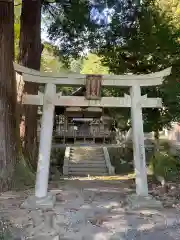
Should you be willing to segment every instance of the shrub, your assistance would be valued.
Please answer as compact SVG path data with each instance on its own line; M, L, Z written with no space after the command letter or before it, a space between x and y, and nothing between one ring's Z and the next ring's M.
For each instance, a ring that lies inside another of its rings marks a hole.
M133 150L132 145L133 144L129 143L124 147L108 147L108 150L110 158L111 163L115 168L115 173L118 174L125 174L133 171L134 170L133 161ZM154 150L152 147L148 147L145 152L146 154L146 158L147 162L149 162L154 152Z
M161 150L168 151L169 153L170 149L170 144L169 140L165 139L160 139L160 146Z
M179 162L172 156L171 155L164 152L157 152L151 159L149 166L154 176L159 177L159 176L164 178L166 180L173 180L177 179L179 172L180 168L179 167Z
M131 148L115 147L109 147L108 150L110 158L111 163L115 168L115 173L118 174L122 174L127 173L132 171L133 169L132 163L133 157L132 149Z
M14 238L13 239L11 231L10 229L10 225L9 227L10 223L8 221L2 218L0 218L0 240L13 240Z
M53 148L51 152L51 166L56 166L61 173L63 172L64 157L65 153L65 147L60 148L56 147L58 148Z

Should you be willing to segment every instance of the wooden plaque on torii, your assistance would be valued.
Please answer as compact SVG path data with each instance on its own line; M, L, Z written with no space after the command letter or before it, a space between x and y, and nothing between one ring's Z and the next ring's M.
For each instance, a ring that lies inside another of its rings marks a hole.
M97 100L101 99L101 90L102 76L100 75L87 75L86 78L86 99L91 100Z

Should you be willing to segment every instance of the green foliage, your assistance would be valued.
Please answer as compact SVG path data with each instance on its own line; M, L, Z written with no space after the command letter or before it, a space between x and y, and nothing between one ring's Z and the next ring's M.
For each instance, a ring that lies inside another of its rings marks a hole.
M133 151L132 142L128 144L127 143L125 147L108 147L108 150L110 158L111 163L115 168L115 173L118 174L130 173L131 172L134 170L133 161ZM149 149L147 148L145 149L146 159L147 163L151 161L151 158L153 154L153 148Z
M65 152L65 148L63 147L61 148L53 148L51 152L51 164L52 166L56 166L61 173L63 173L64 158Z
M170 152L171 144L170 146L170 141L167 139L160 139L160 143L159 141L161 151Z
M123 1L109 0L93 1L87 0L83 1L79 0L72 1L64 0L66 1L56 0L54 4L44 4L43 9L45 13L45 18L48 18L48 31L50 39L58 44L59 48L58 54L63 56L66 61L71 58L79 57L88 50L96 50L103 45L106 37L108 38L108 42L113 41L113 36L109 34L109 25L111 32L112 26L116 26L113 28L114 36L119 33L123 33L131 29L130 24L128 27L127 24L133 22L137 11L137 6L133 0L128 1L124 0ZM104 10L108 10L106 9L111 9L111 14L109 11L108 16L113 20L111 25L107 19L107 15ZM93 14L92 10L96 10Z
M58 56L57 58L54 54L55 48L52 44L46 42L42 44L44 45L44 46L41 58L41 70L42 70L46 72L51 72L58 73L68 71L65 67L63 63L59 61Z
M164 152L157 152L152 158L149 165L150 167L150 169L156 177L158 176L162 177L166 180L176 180L179 174L180 170L180 165L178 161L172 156Z
M10 222L5 219L1 217L0 220L0 240L12 240L14 239L11 232L10 228L11 226Z
M15 0L14 3L14 36L15 52L15 60L17 60L18 55L19 51L19 47L20 31L20 22L21 6L21 2L23 1L19 0Z
M179 92L180 87L178 79L179 77L179 60L180 53L179 42L180 32L172 25L170 20L153 1L145 1L141 6L141 10L138 14L136 20L136 28L130 32L130 37L127 33L123 37L123 43L122 40L122 35L119 33L114 36L114 41L109 44L108 39L104 45L100 48L98 52L102 58L103 64L109 67L110 71L116 74L132 73L135 74L144 74L152 72L156 72L173 65L172 75L165 79L163 86L151 88L150 87L142 89L142 94L146 94L150 97L161 97L163 101L163 109L143 109L144 125L145 131L153 131L157 132L164 127L169 127L171 122L180 120L180 108L179 104L180 90ZM109 34L112 35L113 33L110 29ZM117 44L117 42L121 42L121 44ZM112 29L116 27L113 25Z
M180 1L178 0L158 0L157 3L161 9L162 9L166 16L168 16L170 19L172 24L178 29L180 29Z
M157 132L164 127L169 127L171 122L180 120L180 100L180 85L178 80L179 76L180 57L180 49L179 45L180 33L178 25L179 13L179 2L176 0L160 0L160 2L155 0L144 0L140 6L132 3L131 1L121 1L121 3L112 0L106 1L106 6L113 6L114 12L111 16L111 21L105 24L94 22L89 18L92 7L89 1L83 1L81 9L77 9L81 3L77 0L72 4L63 3L59 2L56 6L55 14L51 18L49 32L51 39L58 40L61 51L56 51L57 55L61 52L65 58L81 55L83 50L89 49L100 57L91 54L88 59L83 62L82 73L106 73L106 69L111 72L117 74L124 74L128 73L139 74L144 74L159 71L172 65L173 67L171 76L165 79L163 87L147 88L142 88L142 94L148 94L148 97L161 97L163 100L163 109L144 109L143 112L145 131L153 131ZM120 122L127 122L130 115L126 109L111 109L111 114ZM128 93L127 89L115 89L103 89L103 95L108 96L121 96L125 93ZM104 5L104 1L100 1L97 9L103 9ZM104 72L102 63L106 68ZM78 13L78 18L75 17ZM97 61L93 61L97 58Z
M109 72L108 68L103 66L101 62L101 58L99 57L95 54L88 54L87 58L85 58L82 64L82 68L81 73L84 74L108 74Z
M133 162L132 164L133 156L133 152L132 148L126 147L128 148L118 147L109 147L108 150L110 158L111 163L115 168L115 173L117 174L121 174L128 173L133 171Z
M75 73L80 73L82 68L83 60L84 59L80 58L78 59L71 59L70 62L70 70Z
M56 49L57 48L50 43L46 42L44 42L43 45L44 46L43 51L41 57L41 70L46 72L61 73L80 72L81 64L81 59L79 60L72 59L72 61L68 68L60 59L61 58L55 55ZM58 86L57 84L57 92L63 91L63 95L68 95L72 93L73 92L73 88L72 87L68 87Z
M43 7L44 17L49 20L47 22L48 27L48 31L50 39L57 42L58 39L59 49L56 54L63 55L65 60L70 56L73 58L78 55L79 56L78 52L80 52L85 46L88 41L93 40L93 34L89 34L91 32L95 33L96 29L95 25L90 22L90 15L91 1L87 0L83 1L77 0L72 1L64 0L66 1L56 0L54 4L50 4L44 1Z
M173 27L168 21L168 19L163 16L161 12L152 1L146 1L141 5L141 10L137 17L136 22L137 22L136 27L131 33L131 38L128 34L124 36L123 43L117 44L118 40L120 42L122 38L121 34L114 35L114 41L109 44L107 39L103 47L99 49L99 54L102 55L103 63L108 66L111 72L118 74L127 73L129 72L134 74L155 72L172 65L179 57L179 44L178 39L180 35ZM109 31L109 34L113 35L113 32ZM109 35L106 37L109 38Z
M158 97L162 98L163 104L163 108L161 109L145 109L143 113L144 113L145 127L146 131L156 131L160 130L164 127L170 128L171 127L171 123L172 121L176 122L180 122L180 100L179 102L180 96L180 80L179 82L180 70L179 66L180 61L178 60L172 67L171 75L167 77L166 78L161 86L154 89L154 93L151 88L145 90L144 93L148 93L148 96L153 97Z

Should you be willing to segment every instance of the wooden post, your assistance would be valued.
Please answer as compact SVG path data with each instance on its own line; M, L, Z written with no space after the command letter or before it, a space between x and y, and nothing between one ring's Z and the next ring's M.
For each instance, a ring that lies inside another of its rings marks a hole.
M93 142L95 145L95 130L93 128Z
M103 137L103 144L105 144L105 134Z

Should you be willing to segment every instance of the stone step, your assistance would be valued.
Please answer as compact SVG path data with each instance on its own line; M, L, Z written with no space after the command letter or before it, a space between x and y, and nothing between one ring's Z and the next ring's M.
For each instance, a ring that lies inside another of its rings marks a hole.
M96 156L101 157L105 155L103 154L98 154L94 153L90 154L86 153L87 154L76 154L72 153L71 155L70 153L70 156L83 157L87 156L88 157L94 157Z
M103 160L96 161L88 160L81 161L75 160L71 160L70 159L69 164L75 164L73 165L77 164L80 165L78 164L83 165L96 165L94 166L101 165L106 165L106 162Z
M96 162L101 161L99 162L104 162L104 157L102 158L78 158L72 157L72 159L71 157L69 161L80 162L85 162L89 161L92 162Z
M106 173L99 172L97 173L91 172L85 173L87 172L69 172L69 174L67 175L72 176L89 176L87 175L94 176L107 176L110 174Z
M90 152L92 153L86 152L82 153L76 152L70 152L70 155L82 156L86 155L91 156L93 155L94 157L95 155L102 156L105 154L102 152L98 153L100 152Z
M76 147L72 147L71 150L75 150L86 151L92 151L97 150L98 151L102 151L102 147L91 147L83 146L85 147L81 146L80 147L78 146Z
M106 173L107 172L107 168L103 167L105 168L88 168L84 167L80 168L78 167L76 168L72 167L74 168L68 167L68 171L71 172L97 172Z
M106 165L106 163L104 157L104 152L102 148L84 147L74 147L76 148L71 148L70 153L70 158L68 164L68 175L77 176L89 176L87 175L95 176L99 176L108 175L108 171Z
M98 168L90 167L75 167L77 168L73 167L68 167L68 171L76 171L74 172L79 171L90 172L88 171L93 172L107 172L107 168L105 167Z
M74 168L72 167L77 168L77 167L84 168L100 168L98 169L105 167L106 169L106 165L104 164L99 164L95 165L91 164L72 164L70 163L69 162L68 167L70 167Z
M102 158L103 157L104 159L104 154L89 154L91 155L87 154L83 154L85 155L79 154L70 154L70 159L71 157L80 158Z
M90 156L88 157L93 156L104 156L104 154L102 153L93 153L91 154L87 153L83 154L79 153L71 153L70 156L78 156L76 157L83 156Z
M80 159L85 158L104 158L104 155L95 155L97 154L91 155L86 155L88 154L84 155L77 155L74 154L70 155L70 158L73 158L71 157L76 158L82 158Z
M98 160L104 160L104 156L98 157L96 156L92 157L86 156L80 157L82 156L78 157L76 156L72 156L68 159L73 159L82 161L85 160L90 160L94 161L95 159Z
M104 157L102 158L103 157L99 158L95 157L97 158L91 158L85 157L81 159L82 158L79 158L71 157L70 160L75 161L81 161L79 162L88 161L94 162L99 161L105 161Z
M70 156L72 155L81 156L87 156L85 155L92 156L97 156L95 155L99 156L103 156L105 154L101 152L102 153L93 152L89 153L89 152L82 153L76 152L72 152L71 151Z
M81 153L83 152L70 152L70 155L75 155L80 156L87 155L91 156L92 155L104 155L104 153L102 152L94 152L96 151L92 152L87 152L89 151L85 152Z
M70 152L70 156L71 155L83 156L86 155L90 156L93 155L98 155L99 156L100 155L101 156L105 154L102 152L98 152L94 151L96 152L92 151L94 152L83 152L85 153L79 152Z
M97 167L106 166L105 162L101 162L95 163L90 162L84 163L85 162L79 163L73 162L69 162L68 166L73 166L71 167L75 166L73 167L80 166L92 166Z
M104 155L103 151L98 152L96 151L91 151L93 152L89 151L91 152L87 151L82 151L84 152L78 151L71 151L70 154L84 155L93 155L91 154L96 155L96 154L99 155Z

